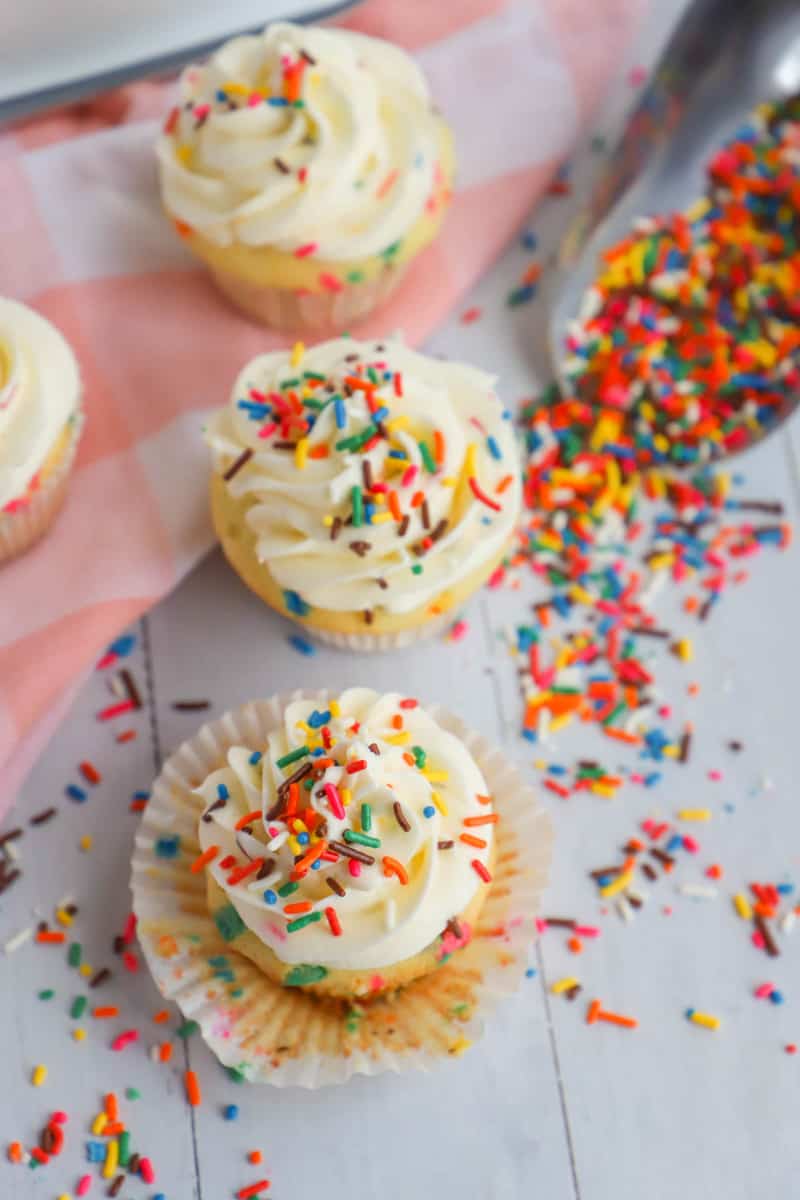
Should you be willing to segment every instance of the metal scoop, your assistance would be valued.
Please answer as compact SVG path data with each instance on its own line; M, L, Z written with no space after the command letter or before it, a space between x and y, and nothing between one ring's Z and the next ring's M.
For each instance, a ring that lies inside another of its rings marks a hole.
M598 273L599 254L630 232L635 218L684 209L705 191L705 164L759 102L785 99L800 89L800 4L795 0L695 0L672 37L617 146L600 167L587 196L568 229L558 255L548 333L551 361L562 390L570 391L562 372L566 330L577 315L583 295ZM795 408L789 404L770 432Z

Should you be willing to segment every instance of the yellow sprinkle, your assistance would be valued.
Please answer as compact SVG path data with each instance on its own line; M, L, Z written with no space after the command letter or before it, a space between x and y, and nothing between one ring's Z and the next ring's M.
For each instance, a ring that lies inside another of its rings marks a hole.
M334 517L331 515L325 515L323 518L323 525L327 527L331 527L334 521Z
M330 699L328 702L328 707L333 717L339 717L341 714L340 706L338 700Z
M297 856L303 853L302 847L296 837L289 837L288 843L292 851L293 855Z
M385 739L389 744L399 746L408 744L410 737L410 733L407 731L402 731L391 735L387 735Z
M649 568L654 571L666 568L672 566L674 560L674 556L671 552L655 556L649 560Z
M222 90L231 95L249 95L251 88L243 83L236 81L228 81L223 85Z
M449 811L440 794L433 789L431 793L431 798L435 806L444 817L448 816Z
M747 897L742 893L737 893L733 899L734 906L738 915L744 920L748 920L752 919L753 913L752 908Z
M103 1178L108 1179L112 1178L116 1172L119 1160L119 1147L116 1139L112 1139L107 1146L105 1162L103 1167L102 1174Z
M370 524L373 525L378 525L394 520L393 515L389 512L384 512L380 513L373 513Z
M80 849L87 852L91 849L93 840L91 835L85 835L81 837L79 843Z
M464 1037L459 1037L449 1048L449 1053L454 1056L458 1057L462 1055L467 1049L471 1047L472 1042Z
M600 895L605 898L611 897L625 890L631 884L633 877L633 872L629 871L618 875L615 879L600 889Z
M677 815L679 819L686 821L709 821L712 817L712 811L707 808L698 808L694 809L683 809L678 811Z
M693 644L689 638L682 638L673 643L671 648L674 654L683 661L688 662L692 661L694 656Z
M692 1023L696 1024L708 1029L715 1030L719 1028L721 1023L719 1018L712 1015L694 1011L692 1011L689 1018Z
M57 922L66 928L73 924L73 917L68 913L62 909L57 909L55 915Z
M557 732L565 727L573 720L574 714L570 712L567 712L552 718L549 726L550 732L554 733Z
M34 1068L32 1075L32 1084L37 1087L42 1086L47 1078L48 1071L46 1065L40 1064Z
M539 770L545 770L550 765L547 761L539 759L534 760L534 767Z
M307 734L311 736L313 732L307 722L300 720L296 721L296 728Z
M592 793L599 795L605 798L614 798L616 794L616 788L611 785L605 784L598 781L595 781L590 784L590 789ZM553 727L551 723L551 731Z
M91 1126L91 1132L95 1135L101 1135L109 1119L106 1113L101 1111L96 1116Z
M184 144L177 147L175 152L178 159L184 166L189 166L192 158L193 152L192 146L188 144Z
M579 981L573 977L565 977L551 984L551 992L555 994L560 994L578 985Z
M409 425L409 417L405 414L401 414L387 420L384 424L385 426L390 432L397 428L404 429Z
M570 598L576 602L583 604L587 606L593 607L596 602L595 598L589 591L578 585L573 585L569 591Z
M432 783L444 783L448 781L450 775L445 771L437 771L426 768L422 768L421 774Z
M85 977L90 977L93 973L93 967L87 963L83 963L79 968L79 973Z
M290 357L290 366L295 367L301 363L305 353L305 344L301 341L297 341L293 346Z
M73 1039L77 1042L81 1042L86 1039L86 1031L82 1028L75 1028L72 1033Z
M308 437L301 437L298 441L295 448L295 465L297 469L304 469L307 463L309 448L309 441Z
M348 806L352 799L352 793L350 789L344 787L339 789L339 793L342 800L343 806Z
M58 1198L58 1200L72 1200L71 1196L69 1194L63 1193Z
M444 477L439 481L441 486L449 487L451 488L456 486L458 482L457 477L449 476L448 477Z
M680 753L680 746L668 745L661 748L662 755L672 758L678 757Z

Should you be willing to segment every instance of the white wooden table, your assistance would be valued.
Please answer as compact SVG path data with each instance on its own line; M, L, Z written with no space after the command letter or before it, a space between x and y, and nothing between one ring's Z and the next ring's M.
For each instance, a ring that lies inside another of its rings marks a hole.
M518 734L521 714L513 666L499 633L523 618L530 591L483 593L468 608L469 635L457 644L440 641L396 657L345 656L325 649L303 658L287 643L288 624L259 605L214 553L173 595L134 629L139 642L128 663L143 691L143 710L119 722L98 723L94 714L111 701L102 672L92 674L4 828L55 804L57 816L19 841L24 878L0 899L0 945L70 896L81 909L70 932L94 969L111 966L112 979L94 991L66 964L64 948L25 945L0 960L0 1139L31 1144L50 1111L69 1113L67 1148L55 1164L35 1170L0 1161L1 1200L49 1200L70 1195L82 1171L90 1120L108 1089L118 1093L134 1142L157 1165L157 1184L125 1183L121 1199L222 1200L264 1174L276 1200L467 1197L471 1200L629 1200L747 1200L756 1195L795 1196L800 1188L800 1140L796 1132L799 1060L783 1048L800 1039L798 951L787 936L777 960L755 950L729 899L751 880L789 880L800 875L800 816L794 792L796 695L800 666L796 595L800 574L796 555L769 553L753 565L750 583L727 596L707 625L692 628L698 661L665 669L676 718L695 721L695 752L688 766L665 765L663 783L652 791L627 786L613 802L583 794L565 802L542 792L556 819L557 847L546 911L601 927L579 958L569 953L563 931L549 930L532 953L533 975L470 1052L430 1073L362 1080L315 1093L244 1087L229 1080L197 1038L175 1039L176 1016L164 1028L151 1022L160 1000L145 970L126 972L111 947L129 909L128 866L137 816L128 810L132 794L148 786L163 757L204 719L252 697L302 685L369 684L446 702L535 774L536 752ZM481 307L482 319L464 327L456 318L430 342L432 351L471 359L497 372L510 405L538 388L533 352L544 309L541 302L509 312L503 299L532 257L517 245L460 308ZM619 859L619 849L648 815L671 819L682 805L712 807L713 821L699 830L702 849L652 886L649 901L629 925L600 907L588 870ZM797 517L800 431L796 425L737 462L754 496L779 498ZM597 752L596 734L567 731L546 757L565 762ZM541 257L552 247L569 203L555 200L535 217ZM637 1031L584 1023L587 998L639 1019ZM76 993L121 1009L117 1019L72 1021L69 1007ZM697 901L679 893L681 883L708 883L703 871L713 861L724 867L717 900ZM63 796L85 758L104 774L83 805ZM632 61L647 61L677 5L664 5ZM192 1111L184 1100L182 1075L189 1063L200 1075L204 1104ZM576 975L585 989L575 1004L548 992L553 979ZM686 1022L690 1005L722 1017L721 1031L711 1034ZM177 1047L170 1065L151 1062L149 1052L167 1031ZM209 697L211 714L177 713L173 700ZM753 999L753 988L768 979L782 990L786 1004ZM109 1049L114 1034L138 1028L141 1040L118 1054ZM687 623L667 597L660 610L675 629ZM113 736L123 725L137 729L138 739L118 746ZM37 1062L50 1068L43 1088L29 1083ZM264 1155L264 1169L247 1164L246 1152L257 1147ZM229 1103L241 1106L237 1123L222 1119ZM746 743L739 756L725 749L730 737ZM82 1044L70 1037L76 1024L88 1030ZM700 684L699 699L687 698L688 681ZM78 844L88 833L94 842L88 854ZM141 1099L124 1100L127 1087L138 1088Z

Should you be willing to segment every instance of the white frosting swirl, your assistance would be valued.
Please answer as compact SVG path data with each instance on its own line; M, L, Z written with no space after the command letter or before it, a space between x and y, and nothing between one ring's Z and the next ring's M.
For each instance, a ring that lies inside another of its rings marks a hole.
M433 599L499 555L511 535L520 506L520 476L512 425L494 392L492 378L475 368L431 359L412 351L397 340L364 343L342 337L306 351L300 360L281 351L254 359L237 378L229 405L214 416L206 432L218 471L225 472L244 451L253 451L249 461L226 483L232 496L248 503L246 521L256 536L256 553L281 587L308 605L336 611L407 612ZM347 441L377 428L377 434L364 448ZM356 527L355 494L361 498L364 518ZM382 417L376 428L371 407ZM352 386L354 378L370 390ZM472 478L483 499L472 491Z
M0 297L0 511L23 498L78 406L80 383L76 359L61 333L47 320L21 303Z
M445 932L448 922L466 909L478 890L487 886L495 817L483 776L465 746L419 706L397 694L380 695L368 689L353 688L334 701L323 692L316 701L298 700L287 705L282 728L270 734L262 755L242 745L229 749L226 766L209 775L197 790L207 805L198 827L202 850L218 849L208 869L248 928L286 964L319 964L328 968L371 969L394 964L421 952ZM312 809L326 824L293 845L296 817L275 815L280 785L306 763L329 763L319 768L311 790L298 783L300 813ZM353 840L351 848L375 859L351 872L348 857L333 850L366 827L374 846ZM297 889L286 891L298 858L325 844L329 857L297 879ZM266 860L260 880L253 874L233 884L241 867ZM297 905L318 916L293 931ZM312 752L281 767L278 762L304 745ZM335 935L324 910L334 910L342 933ZM405 880L385 866L388 857L403 867ZM248 813L257 814L244 832L235 828ZM463 833L484 843L478 846L460 841ZM483 865L486 880L475 870L474 860ZM344 895L329 885L332 878ZM346 763L359 768L348 774Z
M413 61L401 50L385 42L348 31L304 27L283 23L270 26L260 35L235 38L217 51L205 65L185 69L180 81L180 103L157 146L165 206L171 214L217 245L271 246L289 253L311 243L315 257L331 260L351 260L385 253L416 223L437 192L443 123L431 108L426 82Z

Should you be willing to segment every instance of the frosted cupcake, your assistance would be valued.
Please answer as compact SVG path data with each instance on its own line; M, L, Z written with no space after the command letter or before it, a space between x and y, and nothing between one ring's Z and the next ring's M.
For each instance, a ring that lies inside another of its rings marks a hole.
M230 403L211 420L206 435L215 455L211 489L213 519L225 553L244 581L268 604L335 645L386 650L443 629L457 610L497 567L509 548L520 505L520 475L512 426L495 393L491 377L472 367L435 360L409 350L400 341L362 342L342 338L315 347L262 355L246 366L235 383Z
M132 886L139 941L160 991L196 1023L209 1047L239 1079L315 1087L360 1073L430 1067L439 1059L462 1053L474 1040L498 998L513 993L524 976L551 851L550 822L512 762L451 714L407 696L354 688L341 693L318 690L250 702L205 726L175 751L156 780L135 841Z
M64 500L69 476L74 461L82 424L80 377L75 357L61 333L48 321L21 303L0 297L0 563L24 551L48 530Z
M190 66L181 77L179 103L168 118L157 147L164 207L188 245L208 266L218 286L234 304L256 320L277 329L320 334L340 331L370 312L394 290L409 262L434 238L449 200L455 160L449 128L432 107L423 74L403 51L383 41L347 31L274 24L261 35L233 38L203 66Z

